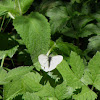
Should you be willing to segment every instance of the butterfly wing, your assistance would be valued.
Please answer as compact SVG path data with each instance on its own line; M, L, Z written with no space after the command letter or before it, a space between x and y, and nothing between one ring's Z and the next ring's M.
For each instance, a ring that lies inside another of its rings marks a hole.
M59 55L52 57L51 56L51 61L49 63L48 58L49 57L43 54L41 54L41 56L40 54L38 58L40 65L41 63L41 68L46 72L50 71L56 68L59 63L61 63L62 59L63 61L63 56ZM49 67L49 65L50 65L50 66Z
M47 56L43 54L42 54L38 56L39 63L41 64L41 67L44 71L47 66L48 68L48 56Z
M52 57L50 63L50 68L49 66L48 71L50 71L56 68L58 64L60 64L63 59L63 56L59 55Z

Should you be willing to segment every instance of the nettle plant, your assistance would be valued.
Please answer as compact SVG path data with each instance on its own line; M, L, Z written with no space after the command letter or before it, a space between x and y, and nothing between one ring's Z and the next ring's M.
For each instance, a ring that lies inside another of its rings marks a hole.
M100 99L100 40L100 8L99 6L100 2L96 0L73 0L69 1L57 0L42 0L38 1L30 0L0 0L0 26L1 24L0 31L0 59L1 63L0 70L0 99L7 100L93 100Z

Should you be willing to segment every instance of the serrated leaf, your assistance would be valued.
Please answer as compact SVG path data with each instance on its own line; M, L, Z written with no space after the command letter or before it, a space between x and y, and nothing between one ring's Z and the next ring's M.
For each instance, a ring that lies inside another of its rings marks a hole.
M90 38L89 37L89 41L87 49L90 51L90 50L93 51L100 51L100 36L98 35L99 36L94 36Z
M21 79L18 79L18 80L11 82L7 83L9 84L4 85L4 89L3 94L4 100L11 100L18 95L22 93L22 90Z
M40 91L34 93L37 95L41 97L53 97L54 95L54 88L49 85L51 84L48 83L44 86L43 87Z
M80 55L79 57L76 53L72 52L71 51L70 58L70 64L71 68L75 75L76 76L80 79L81 79L84 72L84 66L83 61L80 57Z
M61 32L63 34L66 36L73 38L76 38L77 36L76 37L77 31L76 31L72 28L66 27L62 29Z
M79 30L86 26L86 24L93 20L93 19L88 16L85 16L81 15L79 16L75 16L75 17L72 21L74 25L75 29ZM77 25L77 23L78 23L78 24Z
M44 54L47 53L48 47L49 47L50 39L50 28L49 24L46 19L43 15L36 12L33 13L33 11L30 15L26 16L22 16L16 17L16 18L13 23L13 24L18 33L19 35L20 33L20 35L23 40L23 41L27 48L29 53L30 53L32 60L33 61L35 61L33 62L37 61L38 55L44 53Z
M87 24L82 30L80 34L79 33L79 37L86 37L90 35L95 34L100 35L100 30L96 25L92 24Z
M73 72L70 68L66 61L63 60L57 67L58 70L67 84L69 86L75 88L73 89L77 88L80 88L82 85L83 84L80 80Z
M65 42L64 42L57 40L56 43L57 48L65 55L68 55L69 56L71 51L78 52L76 53L81 54L81 50L76 46L71 43Z
M7 77L7 71L0 67L0 85L2 85L8 82L10 81L5 81L5 77Z
M22 98L25 100L41 100L38 96L33 93L26 92L25 95L24 93Z
M98 13L96 13L92 15L99 23L100 21L100 14Z
M92 84L93 83L92 79L92 75L89 73L89 69L87 68L86 70L85 68L84 75L81 79L82 82L86 85L87 85L87 86Z
M30 66L23 66L25 67L21 66L23 67L18 67L13 69L8 72L7 77L5 77L5 80L10 80L15 79L22 76L22 75L26 74L31 71L34 67L33 66L29 67Z
M39 62L36 62L34 65L37 70L40 71L41 67L39 66L41 66Z
M32 92L37 91L41 89L42 87L43 86L39 84L39 82L41 78L39 74L37 72L36 74L32 72L29 73L21 76L15 80L14 79L11 83L10 81L9 83L4 85L4 100L10 100L14 98L18 95L28 92L34 93Z
M41 86L43 85L39 84L41 77L38 73L34 74L36 73L31 73L31 72L27 74L22 77L22 82L24 91L27 91L25 92L30 91L28 92L38 91L43 87Z
M89 61L88 66L90 72L92 76L91 78L93 82L94 83L92 83L94 87L96 87L99 91L100 89L100 61L99 63L100 57L100 52L97 52L95 56L94 54L94 57Z
M73 96L73 99L78 100L95 100L97 98L97 94L84 85L82 88L82 89L81 93L78 94Z
M48 10L46 14L49 18L50 17L51 31L52 35L53 34L58 31L59 32L62 28L66 22L69 18L67 14L67 10L66 7L60 6L61 7L57 6L59 7L55 7L53 8Z
M61 100L67 98L68 99L72 96L73 92L73 89L71 87L67 87L65 83L63 83L61 84L56 86L55 91L56 98L58 98L58 100Z
M66 61L63 60L57 67L58 71L59 71L63 78L67 83L67 85L74 88L75 89L76 87L76 89L81 87L83 85L83 81L82 83L81 79L84 72L84 65L82 60L76 53L72 52L71 51L70 59L70 63L71 69L69 66Z

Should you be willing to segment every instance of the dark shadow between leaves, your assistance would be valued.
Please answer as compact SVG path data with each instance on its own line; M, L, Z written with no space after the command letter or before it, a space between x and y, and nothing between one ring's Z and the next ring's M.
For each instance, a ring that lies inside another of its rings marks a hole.
M17 44L18 46L18 42L16 41L12 38L11 37L10 35L6 34L1 34L0 32L0 50L8 50L16 46Z
M51 72L49 73L52 73L51 77L48 73L50 72L46 72L42 71L42 76L43 76L40 82L40 84L45 85L49 80L50 85L55 88L57 85L62 83L63 82L63 78L57 69L55 69Z

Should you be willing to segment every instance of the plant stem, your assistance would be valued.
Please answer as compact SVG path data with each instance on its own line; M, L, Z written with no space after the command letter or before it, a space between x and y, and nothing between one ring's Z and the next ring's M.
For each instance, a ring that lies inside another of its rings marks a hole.
M16 19L15 18L9 11L8 14L12 19Z
M5 55L4 55L1 63L1 67L3 67L5 57L7 56Z
M4 15L2 23L0 28L0 32L1 32L3 25L5 19L5 15Z
M95 89L94 88L94 86L92 86L91 90Z
M49 50L46 55L49 56L49 55L56 44L55 42L54 44Z
M4 32L11 19L10 17L8 21L9 22L4 23L6 24L5 27L4 27L2 32Z

